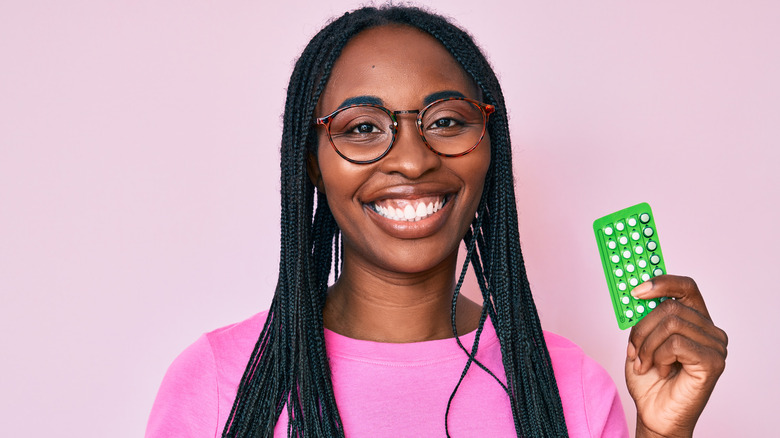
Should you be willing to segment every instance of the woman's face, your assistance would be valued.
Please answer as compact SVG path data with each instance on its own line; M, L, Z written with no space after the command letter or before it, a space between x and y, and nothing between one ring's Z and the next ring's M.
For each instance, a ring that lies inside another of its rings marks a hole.
M320 190L325 192L331 210L342 232L346 264L357 263L370 268L399 273L421 273L453 260L460 242L472 220L479 202L490 161L490 141L487 135L476 149L465 156L449 158L436 155L427 148L416 129L416 114L398 115L398 132L391 151L378 162L367 164L353 164L340 157L330 145L325 129L320 126L318 153L310 168L311 175ZM410 27L392 25L373 28L362 32L347 44L334 66L326 87L318 103L317 116L323 116L351 103L377 103L393 111L421 109L433 100L451 96L463 96L477 100L481 98L478 88L444 47L431 36ZM402 212L427 210L419 220L405 221L386 213L389 209Z

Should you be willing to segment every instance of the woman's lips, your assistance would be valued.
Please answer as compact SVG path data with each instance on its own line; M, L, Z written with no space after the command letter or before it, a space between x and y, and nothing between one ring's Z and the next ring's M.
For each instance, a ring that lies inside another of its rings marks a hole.
M393 237L404 239L412 239L426 237L433 234L443 227L451 211L454 198L454 195L431 195L412 199L402 198L395 199L390 198L368 204L364 204L369 216L380 228Z
M404 222L412 222L422 220L438 212L447 203L447 196L443 195L435 195L411 199L386 199L369 204L377 214L385 218L392 220Z

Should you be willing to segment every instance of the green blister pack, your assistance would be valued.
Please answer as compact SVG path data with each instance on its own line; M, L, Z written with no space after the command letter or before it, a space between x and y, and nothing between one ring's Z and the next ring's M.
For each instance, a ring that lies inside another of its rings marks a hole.
M653 212L648 203L641 203L594 220L593 227L611 299L619 327L625 329L634 326L660 303L665 298L648 300L636 299L629 293L635 286L656 276L666 274L666 268L658 237L658 233Z

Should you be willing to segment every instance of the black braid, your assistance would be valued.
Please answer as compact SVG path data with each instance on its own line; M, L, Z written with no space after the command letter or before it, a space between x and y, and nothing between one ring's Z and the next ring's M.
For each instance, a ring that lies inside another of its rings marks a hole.
M235 401L224 429L223 437L270 437L283 408L287 407L289 424L287 434L291 437L344 437L344 430L335 400L325 347L322 311L332 268L338 278L342 254L340 233L323 194L316 191L307 174L307 155L316 154L317 138L313 123L315 108L337 58L348 41L366 28L396 23L418 28L440 41L482 90L484 102L497 106L488 127L492 150L490 167L476 218L465 238L468 254L453 297L453 322L456 300L469 262L473 266L483 296L484 306L473 350L465 352L469 357L461 379L472 363L489 372L474 356L485 320L489 315L499 339L507 385L499 382L508 394L518 436L541 437L567 436L562 407L549 356L525 271L520 248L513 181L511 149L506 111L500 85L489 64L470 36L441 17L414 7L387 6L380 8L362 8L334 20L314 36L296 63L288 88L281 151L281 245L278 283L265 324L240 383ZM457 386L450 399L456 396Z

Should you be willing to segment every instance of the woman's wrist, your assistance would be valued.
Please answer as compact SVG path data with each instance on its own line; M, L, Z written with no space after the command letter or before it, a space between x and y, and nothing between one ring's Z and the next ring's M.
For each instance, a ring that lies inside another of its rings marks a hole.
M687 432L676 432L672 434L664 435L653 431L646 427L639 416L637 416L636 431L635 438L692 438L693 432L693 428Z

